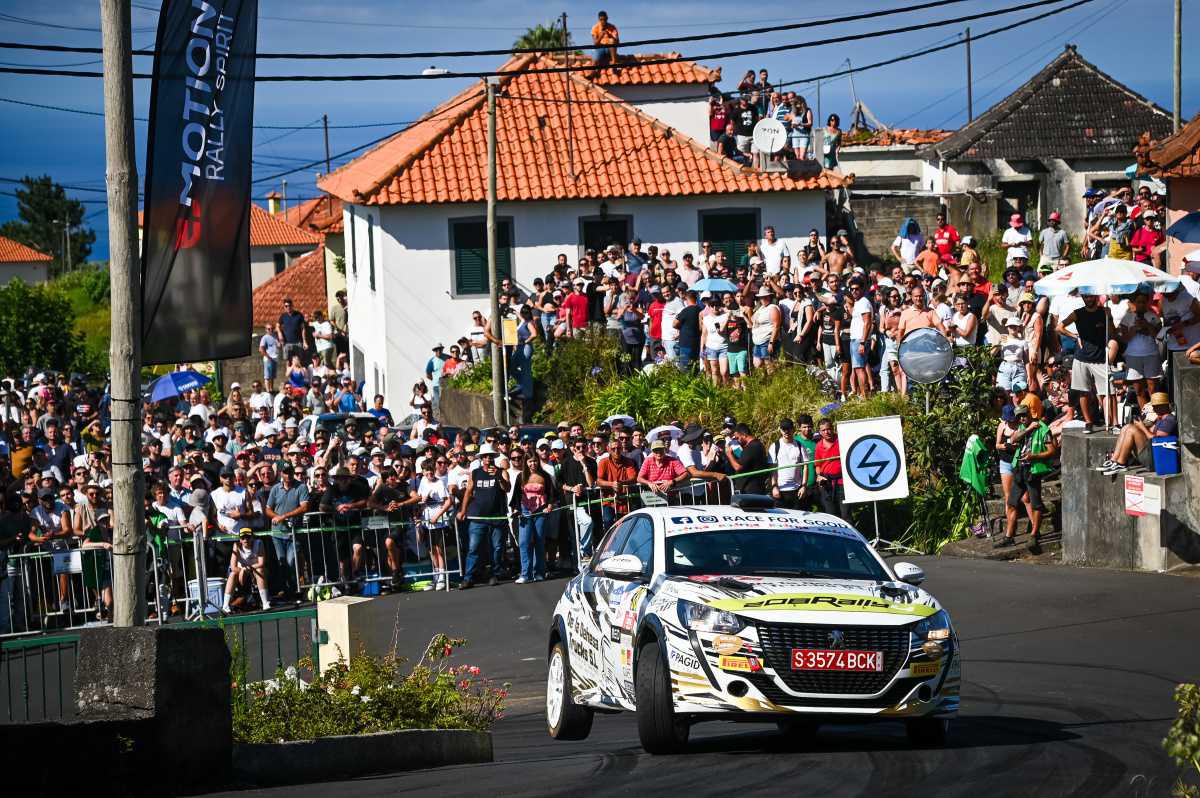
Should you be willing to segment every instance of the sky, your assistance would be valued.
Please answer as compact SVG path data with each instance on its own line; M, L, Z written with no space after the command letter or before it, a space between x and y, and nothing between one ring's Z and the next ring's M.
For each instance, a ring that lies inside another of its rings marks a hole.
M345 5L309 0L259 0L258 49L263 52L430 51L507 48L530 25L551 23L566 11L573 43L589 43L598 5L536 0L459 0L446 4L364 0ZM1173 0L1093 0L1081 7L972 44L974 106L977 115L1008 95L1072 42L1084 58L1169 111L1172 100ZM100 79L0 74L0 222L17 216L12 179L46 173L59 183L96 191L70 190L69 195L87 201L86 222L98 233L93 259L107 258L107 216L104 204L104 138L102 117L21 106L6 99L94 111L103 110ZM396 130L474 81L459 78L393 82L257 84L255 125L312 125L302 130L255 130L254 177L259 179L324 158L321 116L328 114L330 150L334 155ZM847 124L854 91L879 120L892 127L956 128L967 122L965 49L957 47L893 65L833 80L821 86L821 113L839 112ZM604 7L625 41L773 26L916 4L917 0L843 0L835 4L760 1L745 5L707 0L605 1ZM732 90L746 69L768 68L772 81L796 80L878 60L958 40L966 23L975 35L1045 11L1040 8L959 24L851 42L757 55L699 59L705 66L722 68L721 89ZM698 56L906 26L1011 7L1013 3L971 0L957 4L859 22L637 49L644 52L676 51ZM53 3L0 0L4 41L100 46L98 0L57 0ZM458 71L494 70L503 56L394 61L260 62L259 74L416 72L431 66ZM99 56L8 50L0 50L0 64L99 70ZM153 49L158 4L155 0L133 0L134 49ZM1186 121L1200 109L1200 73L1184 41L1182 116ZM289 175L288 201L315 196L315 176L324 166ZM135 116L148 116L149 80L135 80ZM1198 0L1185 0L1183 31L1200 31ZM147 123L135 122L139 174L144 172ZM256 182L253 195L258 201L280 182ZM150 72L151 58L135 58L135 72ZM815 104L815 85L798 87Z

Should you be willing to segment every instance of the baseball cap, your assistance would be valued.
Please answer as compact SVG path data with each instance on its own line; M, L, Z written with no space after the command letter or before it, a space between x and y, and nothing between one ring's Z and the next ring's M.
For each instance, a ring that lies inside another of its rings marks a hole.
M231 383L230 388L232 390L241 388L241 386L239 382L235 382Z
M666 442L660 439L656 439L651 443L650 447L651 451L665 450L667 446Z
M976 243L976 239L972 235L967 235L962 238L962 243L969 246L974 246Z
M1050 213L1049 218L1050 221L1061 221L1061 214L1057 211L1053 211L1055 212Z
M1016 228L1021 226L1023 222L1022 216L1018 213L1015 213L1010 216L1010 227Z
M1019 299L1019 303L1027 302L1031 302L1036 303L1038 298L1032 293L1026 292L1020 295Z
M558 450L565 449L566 447L565 443L560 439L555 439L551 444L551 449Z
M444 349L444 345L441 343L439 343L432 347L432 351L439 351Z
M1016 327L1021 328L1023 325L1019 316L1012 315L1008 317L1005 323L1006 327Z

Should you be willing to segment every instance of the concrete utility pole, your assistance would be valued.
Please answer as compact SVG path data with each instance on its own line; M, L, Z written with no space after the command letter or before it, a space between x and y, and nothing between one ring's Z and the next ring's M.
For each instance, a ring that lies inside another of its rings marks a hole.
M571 102L572 95L570 74L568 70L564 73L564 84L566 95L567 130L568 174L574 181L575 177L573 166L573 123ZM563 32L562 43L563 48L569 47L569 31L567 25L567 14L563 11L561 18ZM569 68L571 55L569 50L564 50L565 65Z
M144 481L140 452L141 280L136 222L137 176L133 135L133 108L130 0L101 0L107 193L109 229L111 312L111 346L110 350L112 469L114 498L113 515L113 560L114 626L144 626L146 614L145 581Z
M497 159L496 146L496 91L499 84L499 76L486 77L486 90L488 117L487 126L487 154L488 160L486 225L490 303L490 324L495 340L502 341L502 329L499 311L498 286L496 212ZM494 424L503 424L504 414L504 397L507 389L503 375L503 347L493 342L492 347L492 399Z
M325 174L327 175L331 172L329 139L328 128L328 117L324 113L322 117L324 133L325 161L326 169ZM327 194L327 212L332 214L332 201L331 196Z
M971 36L970 29L968 26L965 31L966 82L967 92L967 100L968 122L973 121L973 91L971 41Z
M1182 48L1182 0L1175 0L1174 5L1174 60L1173 83L1173 104L1172 115L1173 131L1178 132L1181 125L1181 70Z

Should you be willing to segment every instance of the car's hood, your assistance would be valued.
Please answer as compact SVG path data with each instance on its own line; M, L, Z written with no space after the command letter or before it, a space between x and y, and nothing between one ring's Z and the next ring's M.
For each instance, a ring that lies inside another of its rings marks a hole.
M725 610L750 619L776 623L819 623L893 626L908 624L934 614L941 608L936 599L921 589L898 582L881 583L869 580L704 575L687 577L666 576L658 592Z

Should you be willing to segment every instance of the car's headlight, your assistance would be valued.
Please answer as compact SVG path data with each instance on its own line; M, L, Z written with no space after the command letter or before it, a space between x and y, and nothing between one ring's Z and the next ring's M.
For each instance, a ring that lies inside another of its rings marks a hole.
M951 627L949 615L943 610L939 611L914 625L912 629L914 645L920 645L928 641L940 642L949 640L951 635Z
M678 612L681 624L689 630L735 634L742 630L745 625L744 621L738 616L732 613L681 599L677 603Z

